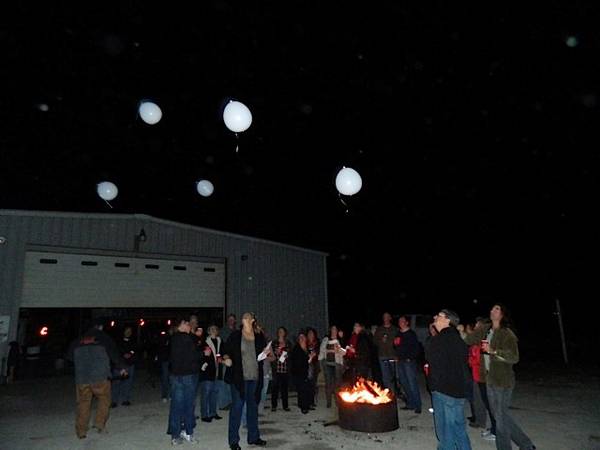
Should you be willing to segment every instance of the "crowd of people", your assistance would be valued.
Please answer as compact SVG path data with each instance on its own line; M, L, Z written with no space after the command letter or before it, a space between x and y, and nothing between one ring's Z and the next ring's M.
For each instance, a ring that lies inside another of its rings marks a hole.
M422 406L419 378L424 368L426 383L433 405L435 429L440 449L471 449L464 410L467 400L471 405L470 426L482 429L482 438L495 441L498 449L510 449L512 440L522 449L536 448L508 412L515 380L512 365L518 362L518 346L506 307L498 304L492 308L489 319L479 317L474 325L461 326L457 313L441 309L430 326L430 337L422 344L406 316L400 316L396 327L390 314L384 312L381 326L369 330L359 321L348 336L337 325L331 325L322 340L314 328L303 329L292 339L283 325L270 337L251 312L243 314L240 327L234 314L230 314L224 327L210 325L205 332L195 316L178 318L170 330L161 336L156 357L160 366L162 401L171 403L167 430L173 445L199 441L195 432L197 419L207 423L222 419L219 410L229 410L228 442L231 449L241 449L239 430L242 424L248 429L247 441L249 445L266 446L259 429L258 416L270 387L272 412L277 412L280 400L283 412L290 412L289 393L291 386L297 391L297 405L302 414L307 414L317 406L319 373L324 372L326 407L331 409L337 389L361 377L374 380L405 402L404 410L420 415ZM109 408L129 404L137 354L129 329L125 329L122 339L116 343L102 331L102 321L97 321L92 328L72 344L69 354L74 363L78 406L76 430L78 438L86 438L92 397L99 398L95 427L100 433L105 429ZM195 406L200 393L200 407ZM488 416L492 427L486 428Z

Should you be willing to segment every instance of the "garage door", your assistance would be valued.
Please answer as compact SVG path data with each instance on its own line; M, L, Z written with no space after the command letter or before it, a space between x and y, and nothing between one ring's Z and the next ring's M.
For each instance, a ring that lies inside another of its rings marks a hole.
M98 308L135 307L225 307L225 263L220 263L179 260L67 253L54 253L30 251L26 253L24 279L21 306L33 308L40 307L93 307Z

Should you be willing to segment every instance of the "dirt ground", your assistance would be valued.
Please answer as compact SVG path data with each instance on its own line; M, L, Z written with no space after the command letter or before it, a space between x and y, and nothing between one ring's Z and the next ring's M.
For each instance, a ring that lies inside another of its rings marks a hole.
M106 434L100 435L90 432L86 440L77 440L74 430L75 398L73 380L68 376L19 382L11 385L0 386L0 450L34 449L55 450L79 449L94 450L147 450L171 448L169 437L166 433L168 406L160 401L158 387L153 388L142 371L137 376L131 407L119 407L111 411ZM600 449L600 385L598 378L575 377L549 381L537 378L519 382L513 397L513 414L540 450L562 449L577 450ZM431 406L429 397L422 386L424 403L423 414L419 415L403 411L399 412L400 428L392 433L368 434L344 431L336 425L323 426L336 418L336 409L326 409L322 398L316 411L304 416L295 408L290 412L262 410L260 420L261 437L268 441L267 448L298 450L369 449L436 449L432 415L426 411ZM222 411L225 420L208 423L199 422L196 434L201 442L195 448L206 449L227 449L227 411ZM495 449L495 444L481 440L478 430L468 429L473 449ZM246 434L242 429L241 448L249 448L245 444ZM291 405L295 405L295 398L291 398ZM191 447L187 444L179 448Z

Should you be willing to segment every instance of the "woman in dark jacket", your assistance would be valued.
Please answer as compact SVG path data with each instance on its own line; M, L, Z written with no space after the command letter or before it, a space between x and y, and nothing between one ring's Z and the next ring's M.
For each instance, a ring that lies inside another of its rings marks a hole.
M242 317L242 329L232 332L225 346L224 362L228 369L225 375L225 382L231 385L232 405L229 417L229 445L232 450L239 450L239 430L243 408L245 403L247 410L248 445L266 446L266 442L260 438L260 433L258 427L258 405L261 395L263 380L263 360L271 351L266 346L264 335L256 331L256 319L254 313L245 313Z
M288 391L290 366L289 361L292 345L287 337L288 333L286 328L282 326L277 329L277 340L272 345L273 347L274 359L271 364L272 368L272 386L271 393L272 411L276 411L278 400L278 396L281 395L282 404L284 411L289 411L288 400Z
M356 322L354 325L352 334L348 341L346 357L348 365L348 370L344 377L346 381L353 382L357 377L372 378L381 385L382 384L381 375L377 354L377 350L370 337L366 332L362 323Z
M318 389L317 382L320 371L320 364L318 360L318 356L320 349L320 343L315 328L308 328L306 333L307 341L307 348L309 353L312 357L309 367L309 382L311 390L311 404L310 409L315 409L318 395Z
M306 336L304 333L300 333L297 338L297 342L292 352L291 359L291 370L292 376L298 395L298 406L303 414L307 414L311 406L312 396L312 392L309 377L309 366L317 354L311 355L308 350Z

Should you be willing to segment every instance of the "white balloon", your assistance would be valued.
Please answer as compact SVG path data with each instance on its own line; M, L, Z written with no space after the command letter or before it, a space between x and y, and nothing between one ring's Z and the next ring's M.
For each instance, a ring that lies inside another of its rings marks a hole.
M214 186L210 181L206 180L202 180L197 183L197 190L200 195L204 197L208 197L213 194L214 190Z
M242 132L248 129L252 122L252 115L247 106L240 102L236 101L230 101L225 108L223 114L223 119L228 129L236 133Z
M339 192L344 195L350 196L356 194L361 190L362 184L362 180L358 172L351 168L347 168L345 167L339 171L336 177L336 187Z
M153 125L157 123L161 120L162 116L162 112L159 106L154 103L150 102L144 102L140 104L138 112L142 120L148 124Z
M115 184L111 182L106 181L98 184L97 187L97 193L99 197L106 201L110 201L115 199L118 194L118 189Z

